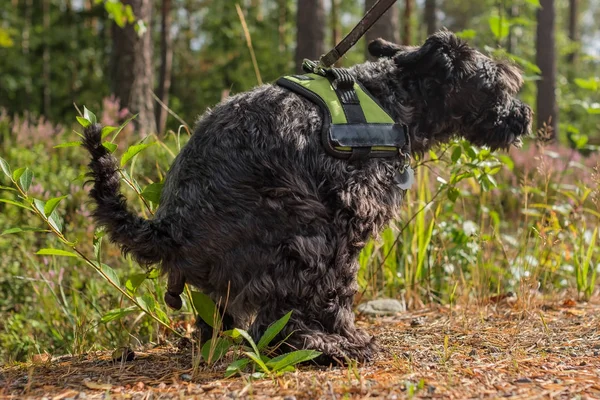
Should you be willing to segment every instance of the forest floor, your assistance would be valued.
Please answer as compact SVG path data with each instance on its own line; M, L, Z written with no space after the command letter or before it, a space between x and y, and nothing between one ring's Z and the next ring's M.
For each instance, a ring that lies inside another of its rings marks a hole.
M167 346L137 352L134 361L120 363L111 361L111 353L95 353L77 357L60 357L25 365L14 365L0 369L0 399L44 398L53 399L99 399L278 398L282 399L405 398L517 398L600 399L600 298L584 303L566 299L551 302L529 299L526 304L513 298L496 298L484 305L458 306L438 306L404 313L395 317L359 318L358 324L375 335L382 349L375 361L367 365L357 367L334 367L300 366L297 371L274 378L251 381L245 378L222 378L226 364L193 369L191 351Z

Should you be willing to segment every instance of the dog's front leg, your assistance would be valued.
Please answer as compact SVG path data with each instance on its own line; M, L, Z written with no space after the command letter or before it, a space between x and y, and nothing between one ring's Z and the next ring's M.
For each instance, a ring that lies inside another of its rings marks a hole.
M302 291L305 296L294 297L289 295L283 299L270 301L260 308L253 323L250 328L250 332L254 339L258 340L271 323L291 310L292 314L288 323L277 339L286 339L285 347L291 350L302 349L312 349L324 353L316 361L322 364L339 363L346 363L346 358L364 362L371 360L376 350L376 346L372 337L362 330L356 328L354 324L354 315L352 311L352 298L354 293L353 284L335 289L328 288L326 282L344 282L344 280L331 280L326 278L310 285L311 291ZM308 292L312 295L306 296Z

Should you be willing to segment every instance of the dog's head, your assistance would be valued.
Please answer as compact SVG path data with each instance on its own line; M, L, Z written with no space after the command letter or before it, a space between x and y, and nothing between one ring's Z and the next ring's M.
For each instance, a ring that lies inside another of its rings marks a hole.
M393 59L398 72L397 76L401 87L414 98L409 99L416 110L417 128L425 137L427 143L443 142L456 135L462 136L477 145L486 145L493 149L506 148L512 145L521 146L521 136L530 133L532 112L530 107L515 98L523 82L520 72L517 68L503 61L494 60L470 47L463 41L447 30L442 30L428 38L421 47L401 46L378 39L369 44L369 52L376 57Z

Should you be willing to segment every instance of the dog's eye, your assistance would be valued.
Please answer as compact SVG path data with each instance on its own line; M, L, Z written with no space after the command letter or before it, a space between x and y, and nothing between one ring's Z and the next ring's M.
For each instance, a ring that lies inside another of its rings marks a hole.
M328 289L327 296L330 300L331 299L335 298L337 295L337 291L334 289L330 289L329 291Z

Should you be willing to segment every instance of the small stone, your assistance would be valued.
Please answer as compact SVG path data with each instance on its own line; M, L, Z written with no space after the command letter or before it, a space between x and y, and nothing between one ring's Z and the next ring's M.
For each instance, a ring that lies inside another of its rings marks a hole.
M360 304L357 309L361 313L369 315L391 315L407 311L406 310L406 304L402 302L395 299L376 299L378 300L373 300Z
M588 364L584 361L583 361L578 365L583 366L587 365Z
M600 352L596 351L594 351L593 355L596 356L600 356Z
M515 383L532 383L532 380L528 378L524 377L525 378L520 378L515 381Z
M469 353L468 355L472 357L476 356L477 355L477 351L474 349L472 349Z
M156 387L160 390L162 390L166 389L167 385L163 382L162 382Z
M188 382L192 380L192 376L189 374L182 374L181 376L181 380Z
M286 396L282 399L285 400L296 400L296 397L292 395L287 395L289 396Z

